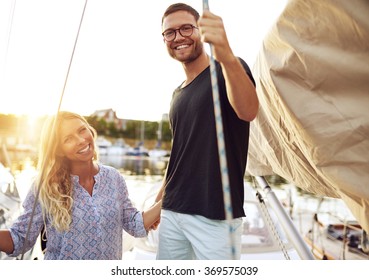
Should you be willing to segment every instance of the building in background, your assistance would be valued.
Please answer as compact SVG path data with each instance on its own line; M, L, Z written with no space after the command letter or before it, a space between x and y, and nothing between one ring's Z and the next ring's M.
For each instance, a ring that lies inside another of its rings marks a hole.
M95 117L100 120L101 119L105 120L107 124L108 123L114 123L116 128L117 129L122 130L126 130L127 126L126 120L121 119L117 117L116 113L112 108L108 109L96 110L92 115L91 113L91 117Z

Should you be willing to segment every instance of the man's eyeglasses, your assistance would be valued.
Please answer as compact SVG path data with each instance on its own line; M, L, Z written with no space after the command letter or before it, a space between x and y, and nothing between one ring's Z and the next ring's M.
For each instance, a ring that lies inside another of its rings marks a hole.
M177 33L178 30L180 34L183 37L188 37L192 35L194 27L195 28L197 29L197 27L191 24L184 24L186 25L182 25L180 28L174 29L169 29L163 32L162 35L167 42L171 42L171 41L175 40Z

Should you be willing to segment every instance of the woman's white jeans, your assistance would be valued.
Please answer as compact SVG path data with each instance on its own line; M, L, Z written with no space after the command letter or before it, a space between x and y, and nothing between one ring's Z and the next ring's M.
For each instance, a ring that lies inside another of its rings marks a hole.
M156 259L161 260L184 260L188 259L221 260L232 259L232 245L230 241L230 234L234 234L234 243L236 254L236 259L240 259L242 226L242 218L235 219L230 222L221 220L211 220L199 215L193 215L183 214L163 209L161 213L161 220L159 230L159 242Z

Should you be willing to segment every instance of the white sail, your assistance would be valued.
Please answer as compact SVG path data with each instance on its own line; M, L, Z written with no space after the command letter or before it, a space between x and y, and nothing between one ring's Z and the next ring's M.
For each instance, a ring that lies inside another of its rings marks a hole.
M307 1L291 0L266 37L253 69L260 105L260 110L256 120L252 121L247 171L253 175L266 175L275 173L289 180L303 189L316 194L342 198L364 229L369 233L369 19L369 2L365 0L346 1L342 0L311 0Z

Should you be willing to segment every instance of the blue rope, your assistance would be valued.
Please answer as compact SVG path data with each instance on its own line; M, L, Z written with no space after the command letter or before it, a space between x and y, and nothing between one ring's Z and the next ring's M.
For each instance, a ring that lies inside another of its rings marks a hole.
M231 253L232 259L236 259L236 252L234 236L232 233L233 229L231 222L233 218L233 212L230 193L230 187L226 153L225 146L223 127L221 110L220 103L216 69L215 65L215 61L214 57L212 53L212 47L209 43L210 49L210 69L212 89L213 97L214 109L216 128L220 166L223 194L226 221L228 221L229 229L229 234L231 246ZM209 10L209 5L207 0L203 0L203 10Z

